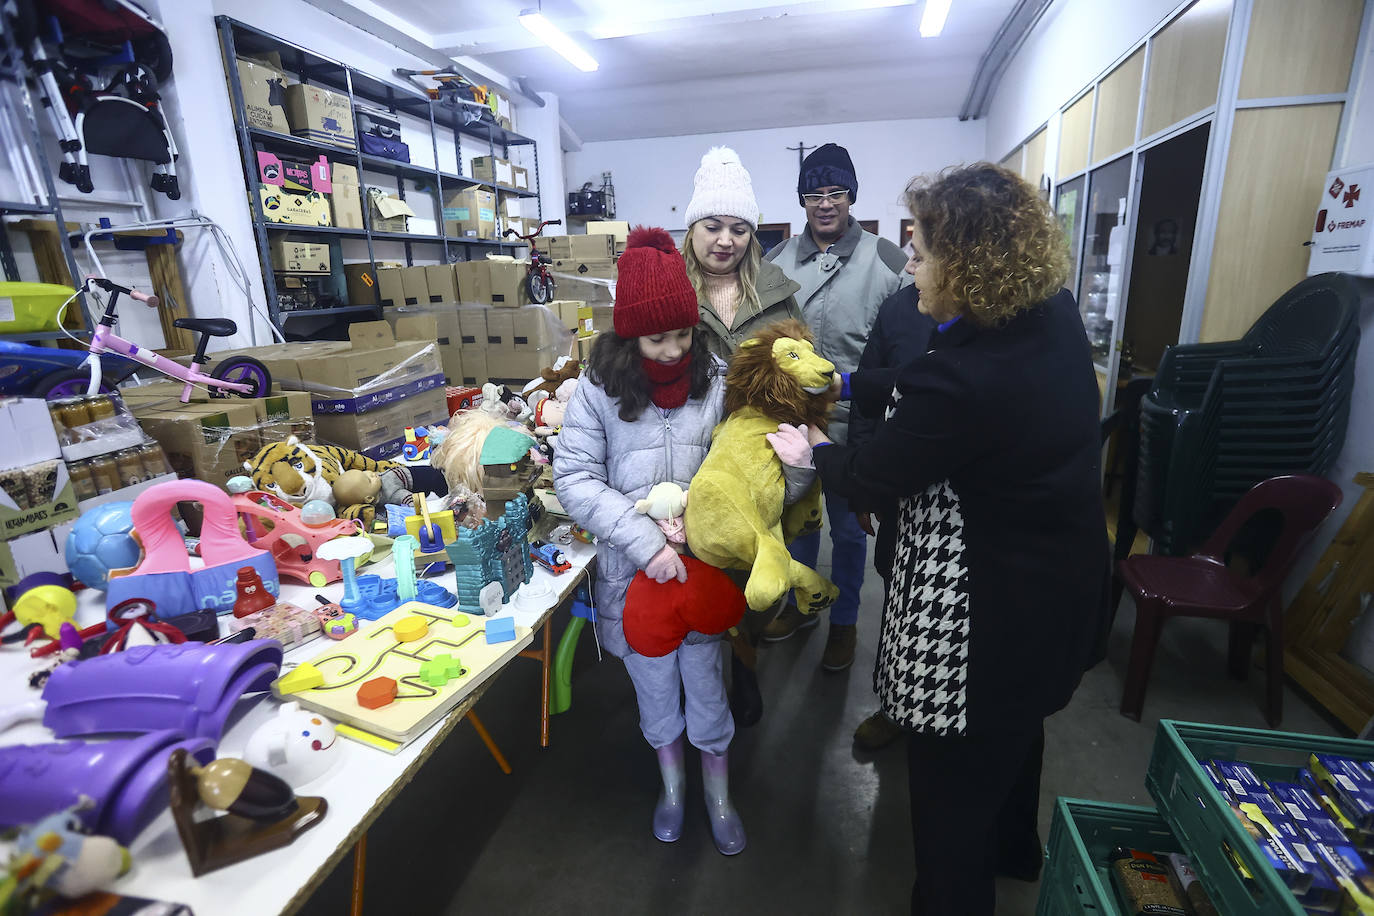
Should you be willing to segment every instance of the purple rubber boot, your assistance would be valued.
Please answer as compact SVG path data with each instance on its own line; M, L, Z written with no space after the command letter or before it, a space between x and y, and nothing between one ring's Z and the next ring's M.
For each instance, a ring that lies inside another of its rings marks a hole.
M745 831L740 817L730 803L728 785L728 752L717 756L703 750L701 754L703 779L707 811L714 841L720 854L729 856L736 855L744 850L746 843Z
M685 770L684 758L685 738L680 735L672 743L656 749L663 785L653 816L653 832L656 838L664 842L675 842L680 838L684 824Z

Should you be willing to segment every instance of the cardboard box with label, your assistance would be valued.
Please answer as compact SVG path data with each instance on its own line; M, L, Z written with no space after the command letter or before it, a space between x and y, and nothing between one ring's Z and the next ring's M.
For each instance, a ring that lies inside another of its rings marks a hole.
M430 381L442 375L442 369L431 332L427 334L426 329L400 319L394 333L388 321L355 322L349 326L350 341L340 349L325 353L307 353L295 361L302 387L318 394L311 403L318 420L322 396L343 409L337 412L366 409L367 405L387 400L393 390L405 388L413 383Z
M518 350L508 347L487 349L487 372L489 379L495 381L526 382L539 376L542 369L553 364L556 356L551 349L531 351Z
M607 261L614 258L614 237L610 235L598 234L554 236L548 239L546 245L549 257L553 258L556 264L566 261L581 263Z
M299 241L275 235L270 238L270 256L274 271L314 274L327 274L331 272L330 252L327 244Z
M318 192L291 192L277 186L259 186L259 197L264 217L268 222L283 223L316 227L326 227L332 225L330 202L328 197Z
M423 266L402 268L399 272L402 286L403 298L401 304L409 306L428 304L429 300L429 290L426 276L428 268Z
M514 131L513 116L513 106L509 97L506 93L493 87L488 87L488 94L495 99L495 111L496 121L499 126L507 130Z
M335 226L343 228L363 229L364 225L361 192L357 170L355 166L337 162L332 164L331 181L333 188L330 198Z
M490 286L490 304L497 307L517 308L528 302L527 278L528 274L528 262L522 260L518 261L508 256L491 256L486 259Z
M344 264L344 271L347 295L347 305L371 305L375 303L378 292L378 278L371 263Z
M518 189L523 190L530 190L529 170L523 166L512 165L513 181L513 186Z
M264 443L283 440L293 434L304 441L313 440L313 419L309 392L280 390L274 387L273 393L259 398L235 398L232 404L252 406L260 436ZM136 415L154 410L180 407L182 386L179 382L163 381L123 389L124 398ZM212 397L207 389L195 388L190 395L190 403L223 405L224 401ZM88 500L83 500L83 509L87 507Z
M314 140L345 147L354 147L354 128L348 95L314 86L297 84L285 88L285 107L292 134Z
M429 295L429 303L456 303L460 301L457 275L453 264L442 264L425 266L426 278Z
M516 352L527 351L549 350L558 346L562 333L561 319L554 309L541 305L529 305L511 312L513 326L511 342Z
M592 304L579 307L579 323L578 334L579 338L588 338L601 331L613 329L613 306Z
M405 294L402 281L402 268L385 268L376 270L376 277L379 303L384 307L393 307L405 305Z
M448 419L447 404L444 387L440 385L366 412L316 415L317 440L353 449L375 459L389 458L399 453L404 442L404 429L408 426L434 425L446 423Z
M556 315L560 325L574 335L579 331L579 311L581 307L587 305L585 301L564 299L562 300L555 300L547 304L548 308Z
M235 400L220 400L213 403L176 404L172 406L151 402L133 405L134 413L145 432L160 443L173 469L182 477L192 477L222 486L232 477L244 474L243 463L252 460L263 443L257 412L252 404Z
M416 215L405 201L378 188L367 188L371 222L371 232L407 232L407 219Z
M585 278L612 280L616 278L617 274L616 262L609 257L595 259L555 258L552 265L552 269L559 274Z
M461 333L458 309L450 304L414 307L404 307L386 310L386 318L395 331L399 324L402 333L410 333L418 339L426 335L432 336L438 348L444 374L449 384L461 384L463 378ZM406 325L407 319L424 324ZM411 328L426 328L423 332L412 332Z
M23 398L0 401L0 441L7 443L0 464L4 485L0 490L0 542L38 531L75 518L79 512L76 497L46 403L40 399ZM15 498L16 493L23 496L22 502Z
M285 105L288 78L284 72L263 62L238 58L236 62L239 79L245 101L245 119L248 127L290 134Z
M268 151L259 150L256 155L257 159L258 179L261 184L278 186L290 191L302 192L315 191L329 194L333 189L331 178L331 164L323 153L314 161L280 157Z
M471 159L473 177L478 180L506 187L514 187L513 163L500 157L484 156Z
M489 306L463 305L457 309L460 343L463 349L474 350L485 350L487 341Z
M514 322L514 312L502 309L493 309L488 312L486 320L487 328L487 349L513 348Z
M490 272L485 259L457 262L454 267L462 302L491 305L491 295Z
M588 235L611 235L619 245L623 246L627 239L629 231L629 221L601 220L603 221L589 221L586 225L586 231Z
M464 348L462 352L463 384L480 386L489 380L489 375L486 349L472 350Z
M445 200L442 214L445 234L452 238L470 238L491 239L496 237L496 197L492 191L481 188L471 188L450 193Z

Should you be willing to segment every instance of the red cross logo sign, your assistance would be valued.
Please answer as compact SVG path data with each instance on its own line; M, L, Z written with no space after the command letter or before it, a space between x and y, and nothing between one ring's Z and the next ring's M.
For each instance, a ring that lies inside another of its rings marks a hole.
M1360 186L1357 184L1351 184L1345 192L1343 199L1343 204L1345 208L1352 208L1356 202L1360 197Z
M1328 190L1328 194L1334 199L1338 199L1341 192L1345 186L1343 181L1338 177L1333 180L1333 181Z

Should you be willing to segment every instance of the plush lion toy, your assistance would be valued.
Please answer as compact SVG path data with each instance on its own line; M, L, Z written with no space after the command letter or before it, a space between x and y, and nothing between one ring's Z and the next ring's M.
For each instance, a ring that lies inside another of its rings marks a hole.
M725 419L714 429L711 449L690 484L691 498L686 505L687 542L693 554L713 566L751 571L744 591L749 608L758 611L769 609L790 587L802 612L811 614L832 604L839 590L814 570L792 559L785 545L797 536L821 527L821 494L818 480L799 501L785 507L785 481L781 462L765 437L783 423L827 428L830 403L825 396L834 376L834 365L816 353L808 329L799 321L789 320L768 325L758 336L742 343L732 360L726 380Z
M374 460L354 451L336 446L314 445L308 446L292 436L285 441L263 446L251 462L244 462L255 488L274 494L298 507L316 498L335 505L333 486L346 470L382 472L398 466L394 462ZM370 525L375 509L372 505L360 504L338 507L337 514L340 518L357 518Z

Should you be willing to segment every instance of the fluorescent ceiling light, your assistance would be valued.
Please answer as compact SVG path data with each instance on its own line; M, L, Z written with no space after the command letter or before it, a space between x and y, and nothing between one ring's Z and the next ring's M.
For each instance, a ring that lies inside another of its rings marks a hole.
M519 15L520 21L525 28L584 73L598 70L598 62L553 24L538 10L524 10Z
M920 22L919 31L921 36L927 38L936 37L941 33L951 6L952 0L926 0Z

